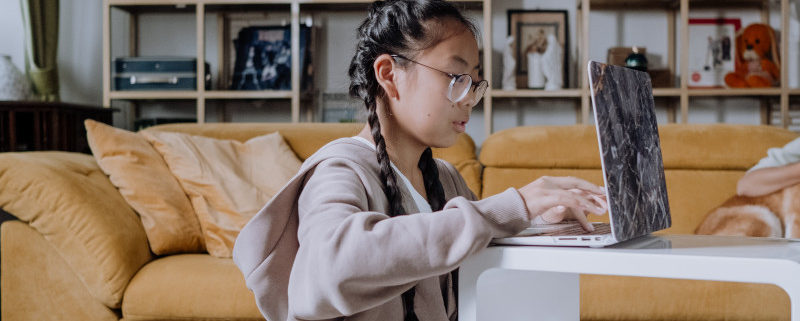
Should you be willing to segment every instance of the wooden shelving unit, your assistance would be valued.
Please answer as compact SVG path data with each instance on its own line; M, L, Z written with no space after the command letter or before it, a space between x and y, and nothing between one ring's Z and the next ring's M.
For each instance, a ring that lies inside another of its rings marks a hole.
M207 100L259 99L266 100L289 100L291 108L291 121L301 122L301 104L309 99L300 89L299 46L300 13L310 11L364 10L372 0L103 0L103 106L110 107L112 100L195 100L197 119L199 123L205 122L205 106ZM197 56L197 75L204 74L206 13L254 7L285 11L290 19L292 34L291 44L292 58L291 90L281 91L249 91L207 90L201 86L191 91L111 91L110 10L115 7L131 13L130 26L130 56L137 56L137 14L162 10L193 12L196 18ZM552 91L522 89L507 91L490 86L482 103L484 118L484 131L487 136L493 132L493 101L498 99L553 98L577 99L581 102L576 113L576 123L586 123L590 121L590 99L586 71L590 33L589 24L589 13L593 10L620 10L649 9L666 10L668 25L667 39L668 45L667 66L673 75L681 76L679 86L674 88L654 88L654 96L666 99L669 121L687 123L691 97L754 97L762 99L762 123L769 123L769 101L779 100L782 126L787 127L790 121L788 110L790 97L800 97L800 89L788 87L788 63L784 63L788 55L788 32L781 32L781 57L785 60L782 64L781 87L758 89L690 89L686 77L681 77L688 74L688 15L690 8L712 8L722 6L729 8L747 8L761 11L762 21L767 22L769 18L769 0L576 0L577 28L573 29L576 33L579 62L578 75L578 87ZM482 11L482 41L484 45L483 70L492 72L492 0L461 0L456 2L463 8ZM788 30L789 0L780 0L781 12L781 30ZM491 75L484 76L491 81ZM680 66L677 62L680 55ZM681 50L677 50L679 42Z
M788 111L790 96L800 94L800 90L788 87L788 32L800 32L797 30L789 31L789 0L780 0L781 23L780 44L782 61L780 87L752 89L693 89L688 87L688 52L689 45L688 22L690 8L746 8L760 11L762 23L769 23L769 0L610 0L577 0L579 25L578 34L580 62L580 87L585 90L582 96L580 120L584 123L588 122L590 100L587 88L586 62L588 61L588 53L590 32L589 27L589 12L596 9L601 10L660 9L667 10L668 28L668 51L667 64L673 75L679 75L680 83L679 88L654 88L654 96L678 97L679 122L684 123L688 122L688 113L690 106L690 97L754 97L762 99L761 107L762 123L769 124L769 117L762 116L769 113L769 99L780 98L781 124L785 129L790 123ZM675 28L675 17L680 17L678 28ZM676 58L680 54L680 66L676 66ZM677 120L677 115L670 114L671 121ZM676 52L678 41L680 41L680 52ZM676 107L667 107L671 113Z
M580 97L582 93L582 89L566 89L549 91L541 90L532 90L520 89L518 90L494 90L492 94L492 98L521 98L558 97Z
M199 124L205 122L206 100L247 99L272 99L291 100L291 121L300 122L301 102L306 98L299 88L301 79L299 58L300 42L299 35L301 10L333 10L333 11L366 9L373 0L103 0L103 106L110 107L113 100L172 100L179 99L196 101L196 113ZM270 6L288 8L291 26L291 43L292 59L291 90L281 91L268 90L252 91L207 90L201 86L192 91L115 91L111 89L111 14L111 8L119 8L131 14L130 23L130 56L138 56L137 14L151 12L170 11L193 12L196 17L197 66L196 70L198 75L204 75L206 58L205 47L205 38L206 10L236 10L237 6L245 9L249 6ZM483 43L491 45L491 0L459 0L454 2L463 8L483 10ZM485 70L491 70L491 55L485 55L483 63ZM484 102L484 113L491 115L491 98Z

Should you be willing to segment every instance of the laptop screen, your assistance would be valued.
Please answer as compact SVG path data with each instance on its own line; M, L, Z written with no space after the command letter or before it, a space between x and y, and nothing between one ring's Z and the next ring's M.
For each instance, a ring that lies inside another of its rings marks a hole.
M614 235L619 242L671 227L671 222L660 145L650 78L647 73L623 67L590 62L589 67L590 86L604 177L609 205L610 218Z

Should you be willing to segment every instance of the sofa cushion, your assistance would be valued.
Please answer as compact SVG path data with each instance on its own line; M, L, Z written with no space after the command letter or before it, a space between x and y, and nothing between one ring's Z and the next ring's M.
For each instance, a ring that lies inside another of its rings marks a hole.
M777 127L721 124L700 125L696 124L670 124L658 126L665 169L698 169L745 170L750 168L766 155L766 151L769 147L782 146L797 137L796 133ZM488 137L483 145L479 159L485 167L523 168L600 168L600 159L596 133L593 125L572 125L570 126L538 126L517 127L497 132Z
M222 139L231 139L243 142L254 137L279 131L291 148L300 159L304 160L330 141L343 137L354 136L364 127L363 123L237 123L225 123L187 124L167 124L151 127L146 130L178 132ZM462 134L454 146L442 149L434 148L433 153L434 157L443 159L453 164L463 177L472 191L477 195L481 195L481 165L477 160L475 145L472 139L466 134Z
M142 268L131 281L126 291L122 308L123 317L125 321L148 320L264 320L256 306L254 296L247 288L240 272L231 259L217 258L202 254L182 254L169 256L152 261Z
M594 126L575 125L573 126L536 126L516 127L496 132L489 136L483 143L479 157L480 162L487 168L491 167L510 168L600 168L600 159Z
M70 269L76 273L93 297L109 307L119 308L124 289L137 270L152 258L141 221L99 167L92 156L83 154L62 152L26 152L21 153L0 153L0 207L27 223L51 243L68 265L60 268Z
M233 140L224 140L188 134L154 131L141 132L163 157L172 173L178 180L189 198L201 225L207 250L212 255L218 257L230 257L234 242L240 230L298 171L301 163L278 132L253 138L243 143Z
M291 148L300 159L304 160L330 141L343 137L355 136L365 124L348 123L344 124L336 123L207 123L203 124L182 123L178 124L167 124L150 127L145 131L157 131L178 132L193 135L244 142L252 138L279 131Z
M133 209L139 214L147 236L151 251L158 255L177 253L200 252L205 250L200 225L195 215L190 202L176 178L172 175L162 157L141 134L115 128L102 123L87 119L85 123L89 145L99 166Z
M797 133L781 128L768 126L721 124L672 124L659 126L659 133L660 137L665 169L739 170L746 170L754 166L765 154L770 147L781 146L798 137Z
M17 221L6 221L1 225L2 232L0 243L2 250L0 254L0 295L2 299L0 320L73 320L118 321L119 317L116 312L93 297L81 280L73 271L65 259L44 236L27 224Z

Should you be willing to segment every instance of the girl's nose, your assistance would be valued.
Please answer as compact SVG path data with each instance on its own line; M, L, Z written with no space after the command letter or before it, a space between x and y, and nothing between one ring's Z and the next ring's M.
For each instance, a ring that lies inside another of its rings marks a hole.
M468 95L458 102L456 104L457 107L466 110L470 110L472 107L472 103L473 99L468 93Z

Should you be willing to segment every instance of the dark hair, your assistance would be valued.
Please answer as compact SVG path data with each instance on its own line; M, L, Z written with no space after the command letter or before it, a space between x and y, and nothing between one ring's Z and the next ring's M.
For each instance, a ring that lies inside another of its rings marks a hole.
M465 18L453 4L443 0L391 0L374 2L370 7L368 16L358 28L358 44L348 70L351 81L349 91L351 96L363 100L368 113L368 120L376 147L376 155L380 168L380 176L384 184L383 189L389 204L388 216L406 215L402 206L402 197L399 190L397 177L391 168L384 138L381 133L381 126L377 113L377 99L384 97L384 93L375 76L373 65L376 58L383 54L396 54L408 57L414 57L416 52L432 47L442 40L447 34L442 25L449 20L458 22L475 35L478 31L473 24ZM445 202L444 192L439 177L437 165L433 158L431 149L427 148L423 153L418 164L423 174L425 189L432 211L441 210ZM406 316L406 320L416 320L413 308L414 289L412 288L402 295L406 311L411 311ZM406 63L404 59L397 62Z
M380 176L385 183L383 188L389 203L389 216L403 215L402 198L399 191L397 178L391 168L377 113L377 99L384 97L384 93L375 76L373 65L376 58L383 54L397 54L414 58L416 52L432 47L447 35L443 29L436 27L449 19L458 22L475 35L477 30L473 24L465 18L453 4L443 0L392 0L374 2L370 7L368 16L358 28L358 45L350 64L348 73L351 79L349 90L351 96L363 100L368 113L367 117L376 146L377 159L380 166ZM426 192L432 209L437 212L444 206L444 193L438 177L438 170L429 147L424 151L418 164L423 174ZM406 63L404 59L397 63Z

